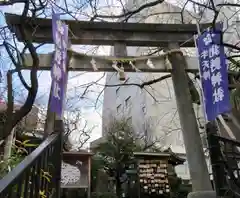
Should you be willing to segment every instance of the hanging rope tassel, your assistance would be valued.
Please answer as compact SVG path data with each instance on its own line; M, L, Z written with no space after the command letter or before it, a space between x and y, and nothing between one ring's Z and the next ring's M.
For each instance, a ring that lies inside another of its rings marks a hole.
M122 65L119 72L119 80L121 81L125 81L126 80L126 76L124 71L124 67Z
M125 77L124 68L122 65L120 69L117 65L117 61L113 61L112 67L118 72L119 76L119 80L121 81L125 81Z
M129 63L131 65L132 69L136 71L136 72L140 72L142 71L138 69L132 62L131 60Z
M148 59L146 64L148 64L146 65L152 69L156 68L155 67L151 60L152 59Z
M112 67L118 72L120 72L120 68L118 68L117 63L117 61L113 61Z
M90 62L94 71L98 71L98 70L95 59L92 58L92 60Z

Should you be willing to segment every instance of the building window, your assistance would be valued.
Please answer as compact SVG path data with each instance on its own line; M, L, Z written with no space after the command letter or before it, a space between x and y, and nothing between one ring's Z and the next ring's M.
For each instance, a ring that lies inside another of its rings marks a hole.
M130 106L131 102L131 96L129 96L125 101L125 106L128 107Z
M119 86L116 90L116 95L118 98L119 94L120 88Z
M146 112L146 107L144 106L143 105L142 110L145 116Z
M117 113L120 113L121 111L121 107L122 105L121 104L117 106Z

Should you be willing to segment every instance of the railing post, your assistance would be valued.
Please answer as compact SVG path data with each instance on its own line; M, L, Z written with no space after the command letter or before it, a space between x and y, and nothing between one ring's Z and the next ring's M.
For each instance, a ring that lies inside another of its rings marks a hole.
M60 198L61 192L61 172L62 158L63 142L64 124L62 120L55 120L54 129L54 133L59 133L59 137L57 142L56 145L55 152L55 156L54 156L56 161L55 162L56 167L55 168L55 178L56 186L55 184L56 190L56 194L55 198Z
M215 123L213 122L209 122L206 126L207 137L209 150L213 176L214 182L214 190L215 190L217 195L220 196L221 196L225 193L224 189L226 182L226 177L224 168L224 164L222 162L223 159L221 157L221 146L218 140L215 135L217 135L217 128Z

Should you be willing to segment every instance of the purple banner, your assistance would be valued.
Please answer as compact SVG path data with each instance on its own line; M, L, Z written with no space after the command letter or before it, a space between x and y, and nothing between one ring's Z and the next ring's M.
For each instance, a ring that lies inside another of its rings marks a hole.
M230 102L228 86L228 76L227 69L226 58L223 45L220 45L221 38L222 24L220 23L216 25L215 29L209 29L202 34L202 35L198 37L197 41L197 45L199 54L199 59L201 79L204 97L205 112L207 117L207 121L213 121L219 115L226 112L230 111L231 107L230 106Z
M50 107L51 111L56 113L56 114L60 116L62 115L64 98L64 93L65 85L67 80L66 75L66 63L67 55L68 33L68 26L62 22L60 20L60 15L58 14L53 13L52 18L52 23L53 41L55 45L55 51L54 58L52 64L51 76L52 78L52 86L51 91L52 93L50 101Z

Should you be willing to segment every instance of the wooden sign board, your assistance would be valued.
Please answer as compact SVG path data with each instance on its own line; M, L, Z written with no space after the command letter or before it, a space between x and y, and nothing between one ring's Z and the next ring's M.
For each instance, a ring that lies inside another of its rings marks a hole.
M167 167L168 165L168 160L140 160L138 166L140 189L141 193L146 194L160 195L165 194L170 192L169 187Z
M64 152L63 155L62 169L61 180L61 188L90 188L90 174L91 168L90 170L91 164L91 159L92 153L86 152L81 152L83 151L79 152Z
M139 193L140 197L154 197L168 195L170 192L170 187L168 179L168 166L169 162L170 154L164 153L160 154L146 153L135 153L135 156L137 160L138 177L139 189Z

